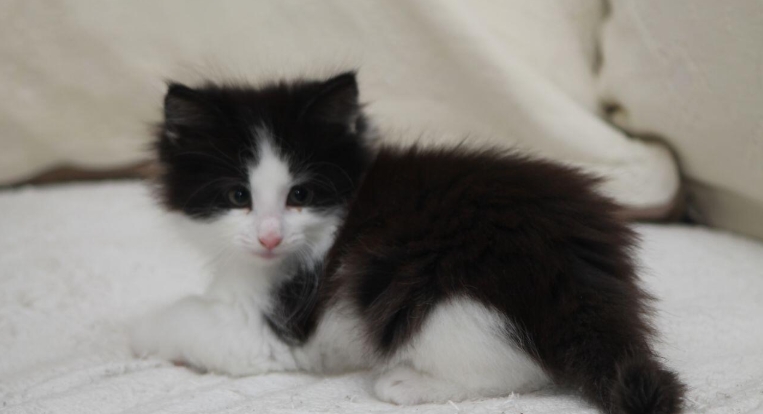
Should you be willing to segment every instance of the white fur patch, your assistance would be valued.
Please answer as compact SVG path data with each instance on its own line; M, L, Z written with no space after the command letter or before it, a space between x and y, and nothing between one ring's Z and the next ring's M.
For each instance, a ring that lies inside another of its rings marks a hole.
M375 390L380 399L399 404L414 404L428 402L458 401L470 398L498 396L538 389L549 380L539 365L510 341L506 329L512 325L501 315L472 300L466 299L453 299L436 307L426 321L420 334L414 338L413 344L393 358L388 369L377 380Z
M336 305L324 313L314 334L302 347L295 349L294 354L300 368L309 371L323 373L337 373L357 370L363 368L370 368L373 358L368 358L365 340L359 318L347 307Z
M288 163L277 154L266 134L260 131L261 136L266 136L259 140L259 156L255 164L250 168L249 177L250 189L253 201L253 210L261 217L280 216L285 208L286 198L294 180L290 172Z
M296 365L288 347L275 337L263 320L261 313L236 304L219 301L212 297L191 296L183 299L151 315L132 327L131 343L135 352L140 355L153 355L168 360L181 362L202 369L236 376L258 374L274 371L295 370Z

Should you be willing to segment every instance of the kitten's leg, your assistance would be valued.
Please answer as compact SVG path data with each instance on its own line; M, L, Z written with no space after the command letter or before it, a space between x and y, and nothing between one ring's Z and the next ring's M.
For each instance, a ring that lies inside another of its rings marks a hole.
M461 401L466 399L507 395L512 392L524 392L538 389L549 381L542 369L523 351L514 342L515 335L510 334L511 324L499 314L474 301L466 299L455 299L436 306L411 345L393 357L393 361L403 361L377 379L375 391L379 399L400 404L415 404L429 402Z
M460 401L470 397L470 392L463 386L422 373L404 365L399 365L380 375L375 382L374 391L378 398L384 401L402 405L409 405L432 402Z
M260 373L295 369L295 364L288 346L275 337L259 312L235 304L200 296L193 296L182 299L166 308L145 318L132 328L131 339L134 352L141 356L151 355L177 362L183 362L200 369L234 375L248 375Z

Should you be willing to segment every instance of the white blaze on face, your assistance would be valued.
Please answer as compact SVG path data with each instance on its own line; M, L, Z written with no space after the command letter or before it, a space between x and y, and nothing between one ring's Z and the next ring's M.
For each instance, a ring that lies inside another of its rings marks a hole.
M288 165L276 152L268 139L261 139L259 149L259 156L256 164L250 171L249 177L253 206L253 212L256 217L256 224L257 238L265 248L276 247L271 245L282 239L284 235L283 220L286 199L294 179L290 173Z

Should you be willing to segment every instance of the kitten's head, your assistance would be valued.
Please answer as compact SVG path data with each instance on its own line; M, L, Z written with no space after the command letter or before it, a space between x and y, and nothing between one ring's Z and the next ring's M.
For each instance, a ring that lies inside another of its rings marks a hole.
M344 210L372 156L367 137L367 126L358 101L358 88L354 73L345 73L324 81L305 80L278 83L257 87L208 84L197 89L174 83L170 85L164 101L164 121L160 127L157 148L162 171L159 181L160 196L167 209L181 213L208 230L205 236L227 253L241 254L272 264L295 254L322 255L329 247Z

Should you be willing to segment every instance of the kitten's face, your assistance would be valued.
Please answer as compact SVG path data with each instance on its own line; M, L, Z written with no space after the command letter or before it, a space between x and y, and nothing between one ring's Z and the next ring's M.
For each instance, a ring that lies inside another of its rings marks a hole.
M343 74L324 82L304 81L288 84L282 83L261 88L214 86L191 89L181 85L171 85L165 100L165 120L162 126L157 147L164 171L160 179L160 193L165 205L191 219L204 231L198 237L221 255L238 254L268 264L278 263L288 257L304 260L325 254L330 245L347 203L352 195L371 157L364 135L365 125L357 100L358 92L354 74Z

